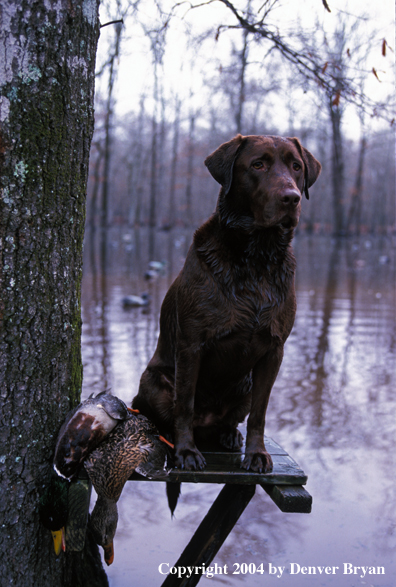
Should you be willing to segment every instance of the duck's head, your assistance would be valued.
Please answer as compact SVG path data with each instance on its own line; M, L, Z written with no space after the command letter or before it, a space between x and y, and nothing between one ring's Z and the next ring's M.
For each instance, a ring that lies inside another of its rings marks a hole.
M114 559L114 552L113 541L116 531L118 519L118 512L116 502L99 494L93 510L91 514L90 523L95 541L99 545L103 547L104 551L104 558L107 565L112 564Z
M76 476L84 460L120 421L128 419L130 412L124 402L115 396L105 392L101 392L95 397L91 396L68 413L58 435L53 463L54 469L58 475L71 480Z
M40 519L45 528L51 531L54 543L55 555L59 555L60 551L65 549L65 527L68 515L68 497L69 483L67 480L56 475L52 475L50 482L48 486L39 501L39 513Z

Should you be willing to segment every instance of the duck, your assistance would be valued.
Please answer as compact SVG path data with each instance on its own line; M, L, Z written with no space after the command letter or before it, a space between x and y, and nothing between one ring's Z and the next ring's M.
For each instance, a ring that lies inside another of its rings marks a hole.
M135 410L129 409L123 401L104 390L95 397L91 394L88 399L84 401L68 413L58 435L53 460L53 471L48 484L39 501L39 516L42 523L51 532L54 544L55 555L59 555L61 550L66 550L66 539L65 528L69 517L70 503L74 503L76 483L72 483L76 478L84 459L95 449L120 421L126 420Z
M145 273L144 276L146 280L150 280L155 279L159 276L165 274L166 261L150 261L148 265L148 268Z
M129 295L122 298L122 304L124 308L137 307L144 307L149 305L150 301L150 297L148 293L144 293L140 296L136 295Z
M65 528L68 516L68 500L69 482L64 478L53 473L46 489L40 498L39 503L39 515L42 525L51 532L56 557L60 554L61 550L66 551Z
M89 453L100 444L119 422L128 418L131 413L124 402L106 391L103 391L94 397L91 393L90 397L68 413L59 433L56 444L53 468L58 475L70 481L78 472L82 462Z
M119 423L100 445L91 453L84 462L84 467L97 494L97 499L90 518L90 524L95 540L104 549L104 559L107 565L112 564L114 559L114 547L113 543L118 521L118 512L117 503L127 480L135 471L141 475L150 479L167 480L170 470L169 461L169 449L174 446L160 435L156 427L144 416L140 414L132 414L129 419Z
M88 518L91 489L91 483L84 479L75 479L69 481L53 473L50 483L40 499L39 506L39 513L41 524L51 532L56 556L60 554L61 550L66 551L66 544L69 551L83 551L85 540L85 534Z

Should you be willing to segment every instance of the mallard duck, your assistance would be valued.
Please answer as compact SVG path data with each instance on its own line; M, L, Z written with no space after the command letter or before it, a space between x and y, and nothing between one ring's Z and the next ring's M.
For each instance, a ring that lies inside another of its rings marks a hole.
M168 450L165 439L160 436L155 426L145 417L141 415L134 415L129 419L120 423L107 437L89 456L84 462L84 466L93 485L98 495L97 500L91 515L91 526L93 530L96 542L103 547L104 551L105 562L109 565L113 562L114 556L113 541L117 526L118 516L117 503L126 482L131 475L135 471L149 478L166 479L169 472L167 468Z
M51 531L53 537L55 551L58 555L61 549L66 547L65 532L65 525L68 519L70 507L70 483L75 477L84 459L106 436L119 422L126 419L133 410L127 407L120 399L105 392L101 392L95 397L91 396L74 409L68 413L58 435L53 463L54 472L46 489L40 500L39 507L39 515L44 526ZM73 496L75 486L73 484ZM71 502L75 503L74 497Z
M56 445L53 465L57 474L69 480L73 478L78 471L83 460L106 436L119 422L128 418L130 412L124 402L118 398L106 392L101 392L95 397L91 396L72 411L68 413L59 433Z
M133 295L129 295L122 298L122 305L126 308L131 307L129 308L136 307L143 307L148 306L150 302L150 298L149 294L145 293L144 292L141 296Z
M68 516L68 497L69 483L66 479L53 473L49 484L39 501L39 514L41 522L51 532L54 544L55 554L59 555L61 549L65 550L66 546L65 539L65 527Z
M45 528L51 531L54 543L55 554L59 555L61 550L65 551L67 546L67 550L80 551L83 549L85 540L85 533L88 517L91 489L91 485L88 480L78 479L74 479L70 482L66 479L57 475L54 473L47 489L42 496L39 503L39 511L40 519Z

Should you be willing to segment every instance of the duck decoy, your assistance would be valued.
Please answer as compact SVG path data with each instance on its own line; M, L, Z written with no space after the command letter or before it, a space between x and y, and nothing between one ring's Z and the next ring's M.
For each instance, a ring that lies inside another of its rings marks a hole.
M166 261L150 261L148 265L148 268L144 275L145 279L147 280L154 279L161 275L165 274Z
M167 441L160 436L155 426L144 415L134 415L129 419L120 423L107 437L89 456L84 462L84 466L93 485L98 495L96 503L92 512L90 522L96 542L103 547L106 565L112 564L114 557L113 540L116 532L118 517L117 503L126 482L134 471L148 478L166 480L169 473L168 464L169 449L166 445Z
M144 292L141 296L133 295L129 295L122 298L122 304L125 308L132 307L141 307L148 306L150 302L150 298L149 294L145 293Z
M118 398L106 392L101 392L94 398L92 393L89 398L68 413L58 435L53 462L54 471L48 485L39 502L39 515L44 526L51 531L53 537L55 551L58 555L61 549L66 550L65 527L69 517L70 509L76 510L75 504L81 500L81 489L79 498L76 498L77 485L71 482L75 477L84 459L106 436L120 421L127 419L132 411ZM70 517L69 530L73 526ZM74 524L77 525L74 515Z

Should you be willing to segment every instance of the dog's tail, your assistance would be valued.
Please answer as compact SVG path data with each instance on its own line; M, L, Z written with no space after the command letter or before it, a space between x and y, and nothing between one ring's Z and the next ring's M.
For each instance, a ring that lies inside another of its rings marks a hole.
M181 482L166 482L166 492L168 501L168 505L171 512L171 516L173 517L181 491Z

